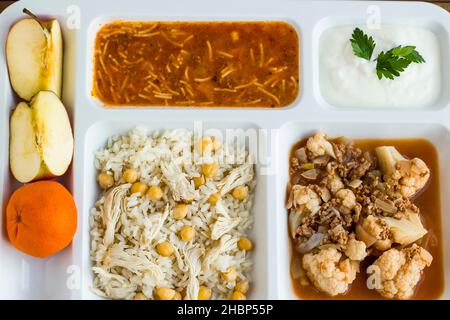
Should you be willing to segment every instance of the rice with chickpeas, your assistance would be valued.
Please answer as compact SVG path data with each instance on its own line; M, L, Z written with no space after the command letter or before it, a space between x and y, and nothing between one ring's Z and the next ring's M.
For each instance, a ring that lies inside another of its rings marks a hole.
M256 185L253 164L246 150L235 145L224 145L211 138L203 138L202 143L195 139L192 131L181 129L169 131L147 133L144 129L136 128L121 136L114 136L109 139L105 148L96 152L96 167L99 171L100 185L104 184L103 177L110 180L90 214L91 258L93 262L94 281L92 290L98 295L116 299L186 299L209 298L214 299L245 298L252 266L249 254L252 244L245 235L251 227L253 218L250 212L253 204L253 194ZM135 184L140 183L141 191Z

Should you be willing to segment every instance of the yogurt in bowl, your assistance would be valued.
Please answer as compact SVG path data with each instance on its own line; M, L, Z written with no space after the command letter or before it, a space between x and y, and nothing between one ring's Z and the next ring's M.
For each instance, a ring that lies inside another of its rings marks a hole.
M431 30L424 28L385 25L378 29L361 28L367 35L372 37L376 45L370 61L357 57L352 50L351 40L354 26L340 26L331 28L323 32L320 40L319 59L319 83L322 96L329 104L338 107L365 108L412 108L417 109L430 107L439 100L441 93L441 59L439 42L437 37ZM417 51L425 58L425 63L411 63L400 75L392 80L384 78L379 79L376 72L376 58L381 51L385 52L400 45L405 46L415 46Z

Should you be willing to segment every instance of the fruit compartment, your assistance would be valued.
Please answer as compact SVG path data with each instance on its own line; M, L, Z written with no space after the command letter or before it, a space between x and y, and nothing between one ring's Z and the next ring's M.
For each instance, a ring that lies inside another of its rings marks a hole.
M0 299L70 299L72 294L67 283L68 276L74 263L73 256L73 251L71 246L51 257L46 259L39 259L24 254L13 247L8 238L5 225L6 207L11 194L22 185L12 175L9 168L9 123L11 112L21 100L12 89L9 81L5 55L0 54L0 73L1 77L0 96L0 103L2 107L0 114L0 134L2 138L0 146L0 187L2 219L0 221L1 234L0 241L0 255L2 256L0 268L0 274L2 281L0 288ZM44 15L54 17L61 23L65 48L63 71L63 84L62 99L72 123L72 130L75 131L73 119L74 119L75 81L71 76L76 68L75 55L75 42L77 30L67 28L64 22L65 16L57 13L64 12L59 5ZM22 15L21 11L24 6L33 10L33 5L15 3L2 14L1 21L2 29L6 31ZM74 192L73 177L73 165L71 165L66 173L61 177L55 180L63 184L70 192ZM0 35L0 43L6 43L7 31Z
M438 152L438 162L439 171L442 238L444 286L441 299L448 299L450 295L450 285L449 281L450 273L449 258L450 236L446 229L450 222L450 216L448 212L450 208L450 199L446 196L450 190L450 174L449 170L450 156L450 131L445 127L439 124L427 123L379 123L373 122L349 123L341 122L337 123L325 122L318 123L290 122L282 127L278 142L278 150L280 155L277 165L278 174L276 183L278 187L276 195L276 205L278 214L276 218L276 227L278 235L277 252L278 267L277 271L278 295L279 299L299 299L295 294L290 275L290 266L292 248L290 239L287 231L288 227L287 211L285 207L287 183L289 179L289 156L291 148L300 140L320 131L332 136L343 136L356 139L375 138L423 138L431 142Z

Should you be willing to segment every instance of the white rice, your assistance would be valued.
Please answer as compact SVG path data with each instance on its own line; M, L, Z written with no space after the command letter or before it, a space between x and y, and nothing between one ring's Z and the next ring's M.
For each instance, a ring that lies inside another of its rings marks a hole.
M122 206L117 202L118 213L117 222L111 216L109 222L114 231L114 239L109 243L105 236L106 225L105 216L105 192L101 195L91 212L90 220L91 252L94 276L93 291L99 295L116 299L133 299L136 293L143 293L148 299L154 299L154 292L156 287L169 287L181 293L184 299L196 299L199 286L208 286L212 292L212 299L229 299L238 280L246 280L250 282L249 275L252 265L249 253L239 249L236 242L251 228L253 218L250 212L253 202L255 183L253 164L246 151L233 145L229 145L212 154L207 163L213 161L219 164L218 172L213 179L206 179L206 184L195 190L192 178L201 176L201 163L194 161L194 148L197 144L191 131L182 129L148 134L145 129L137 128L121 136L114 136L109 139L106 148L96 152L96 167L101 172L108 172L114 176L115 186L123 186L124 194ZM164 196L161 201L151 201L137 194L130 195L129 186L121 179L125 168L133 168L140 174L139 180L149 185L157 185L162 188ZM177 193L190 193L194 196L188 215L184 220L175 220L172 216L172 209L180 202ZM242 202L233 198L226 183L230 178L230 172L241 175L232 188L243 182L249 187L249 197ZM167 240L175 247L175 253L170 257L162 257L155 250L155 245ZM187 243L178 238L178 231L185 225L193 226L196 231L195 239ZM238 273L237 280L232 282L225 282L220 275L230 267L234 267ZM220 203L212 207L207 201L210 195L224 190ZM224 152L229 159L244 159L243 163L224 163ZM174 182L178 189L170 188L168 181ZM171 170L160 170L166 166Z

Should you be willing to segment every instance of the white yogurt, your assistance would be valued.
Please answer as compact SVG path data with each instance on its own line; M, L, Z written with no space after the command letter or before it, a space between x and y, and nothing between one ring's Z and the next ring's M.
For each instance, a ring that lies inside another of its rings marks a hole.
M403 108L425 108L433 106L441 96L441 63L439 43L435 34L427 29L414 27L384 26L380 29L370 30L364 27L360 27L365 33L374 38L376 45L372 58L374 61L380 51L387 51L399 45L411 45L416 46L416 50L422 55L426 62L421 64L411 63L408 68L393 80L385 79L379 80L376 74L376 62L371 62L355 56L349 40L355 27L351 26L329 28L324 32L320 40L320 86L322 95L329 104L340 107Z

